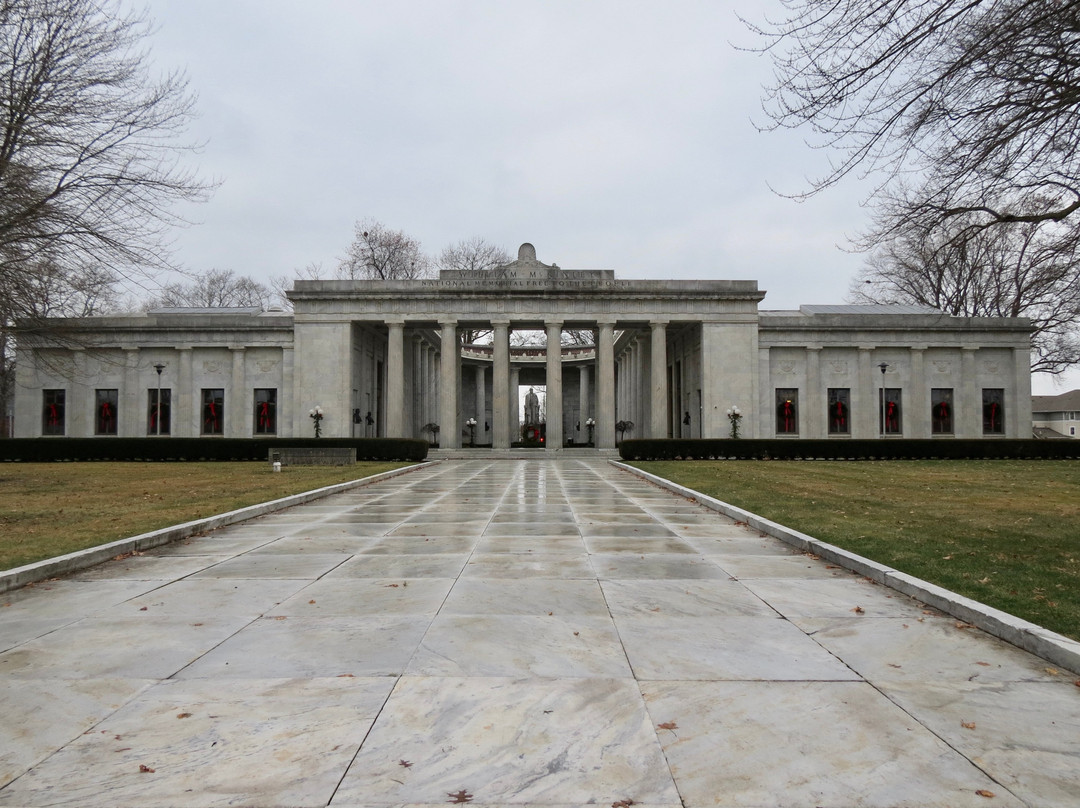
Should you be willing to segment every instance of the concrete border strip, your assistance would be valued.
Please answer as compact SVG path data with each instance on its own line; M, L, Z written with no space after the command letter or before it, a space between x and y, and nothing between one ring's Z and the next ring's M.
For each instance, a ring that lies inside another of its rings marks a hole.
M424 462L359 479L328 486L216 515L141 534L0 572L0 594L26 585L88 568L127 553L143 551L187 538L197 534L251 519L296 505L303 504L334 494L365 486L435 464Z
M789 528L727 503L618 461L609 461L613 465L674 493L696 501L708 508L717 511L803 551L815 555L828 562L846 568L913 598L1022 649L1028 651L1072 672L1080 674L1080 643L1034 624L938 586Z

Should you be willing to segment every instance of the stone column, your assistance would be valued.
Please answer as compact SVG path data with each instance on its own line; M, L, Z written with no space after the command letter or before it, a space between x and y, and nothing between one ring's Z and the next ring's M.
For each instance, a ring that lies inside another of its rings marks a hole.
M475 374L474 385L475 392L474 396L475 400L475 406L474 411L470 416L475 418L477 422L475 433L477 437L477 442L484 443L484 426L486 419L486 399L485 368L482 363L475 366L474 370Z
M460 355L457 333L457 320L440 321L441 331L440 388L440 412L439 419L441 448L461 448L461 426L458 422L459 359Z
M387 409L385 423L386 437L396 438L405 437L404 426L404 351L403 330L404 326L402 321L386 321L388 331L386 371L386 405Z
M520 368L511 366L510 372L508 420L510 439L511 443L520 440L519 399L520 373Z
M650 436L656 439L668 438L669 434L667 354L666 339L666 321L654 321L650 323L651 331L650 351L651 423Z
M278 398L278 413L277 434L281 437L295 437L294 423L293 400L285 392L293 389L295 376L294 369L295 354L292 347L285 347L282 351L282 387L279 391ZM177 428L174 421L173 429Z
M562 321L549 321L545 323L547 336L546 358L546 451L560 451L564 442L563 431L561 337Z
M173 390L171 397L172 408L170 429L172 435L180 437L193 437L198 435L196 398L198 393L194 388L193 357L193 348L189 346L177 347L179 354L177 383L171 386Z
M1007 437L1018 438L1032 438L1031 396L1030 347L1013 348L1013 374L1014 382L1007 403L1009 410L1006 423Z
M124 348L125 358L123 380L123 389L130 390L137 390L141 387L140 360L140 353L138 348ZM135 412L132 408L123 407L118 414L118 435L123 436L145 435L145 426L140 433L138 426L140 413ZM89 400L85 403L84 412L89 414L90 420L87 425L88 431L84 434L93 435L96 424L96 414L94 410L95 399L93 390L83 383L82 387L86 390L86 396Z
M593 410L590 394L590 368L587 364L579 367L579 390L580 438L581 442L587 442L589 437L589 431L586 424L587 419L592 416Z
M879 422L880 416L879 387L878 381L874 376L872 359L873 347L859 346L857 377L857 384L852 393L852 437L867 439L880 436Z
M509 449L513 433L510 427L510 382L509 321L492 321L493 328L492 435L493 449Z
M596 416L595 445L601 449L613 449L615 445L615 380L614 357L614 324L610 322L599 322L598 327L597 343Z
M826 402L827 392L821 387L820 368L820 360L821 346L806 346L806 384L805 401L801 402L801 409L800 418L802 422L800 429L800 434L808 438L821 438L825 435L826 427Z
M982 436L982 395L978 386L976 362L977 347L964 346L961 350L961 366L959 399L954 426L957 438L974 438Z
M226 393L226 418L224 434L230 437L250 437L252 433L247 417L248 409L246 405L245 364L245 348L241 346L230 346L232 364L230 385L231 389Z
M910 350L910 399L905 408L904 419L906 423L904 431L906 437L913 438L929 438L931 434L931 425L930 421L931 411L929 391L926 386L924 366L925 347L913 346Z

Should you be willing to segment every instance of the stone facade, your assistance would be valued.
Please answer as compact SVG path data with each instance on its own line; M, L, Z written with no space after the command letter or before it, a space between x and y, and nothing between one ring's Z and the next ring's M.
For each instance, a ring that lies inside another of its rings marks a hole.
M803 307L797 311L759 311L764 294L754 281L619 280L611 270L565 270L537 261L531 245L522 245L517 261L491 272L443 271L437 279L406 281L297 281L289 293L294 314L240 310L162 310L142 316L57 320L19 335L16 436L165 435L190 436L313 435L310 409L321 406L323 436L430 436L424 426L439 424L439 444L448 449L470 443L467 419L476 418L475 442L507 449L518 437L518 385L547 385L547 450L588 442L588 419L595 421L594 444L613 449L618 421L632 421L631 437L727 437L729 406L741 408L743 437L825 438L1026 437L1030 435L1029 324L1023 319L960 318L925 309L853 306ZM592 331L595 345L554 350L510 347L513 330L544 330L549 345L559 345L563 330ZM462 345L462 333L491 331L490 344Z

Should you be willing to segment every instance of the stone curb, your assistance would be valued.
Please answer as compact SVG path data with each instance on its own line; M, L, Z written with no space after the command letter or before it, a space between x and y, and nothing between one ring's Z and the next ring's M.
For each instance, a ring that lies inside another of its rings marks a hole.
M1030 652L1074 673L1080 673L1080 643L1069 638L940 587L771 521L745 510L620 462L610 461L612 465L629 472L667 490L698 502L706 507L745 523L798 549L855 572L913 598L1020 648Z
M296 505L303 504L334 494L361 487L431 465L430 463L422 463L355 480L336 484L271 501L133 536L94 547L0 572L0 594L26 585L88 568L126 553L139 552L187 538L193 535L251 519Z

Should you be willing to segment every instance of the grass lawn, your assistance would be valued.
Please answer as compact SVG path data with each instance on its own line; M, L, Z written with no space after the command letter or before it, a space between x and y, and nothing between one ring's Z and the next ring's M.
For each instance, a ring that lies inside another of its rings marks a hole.
M247 462L129 463L102 462L98 463L0 463L0 569L8 569L167 526L402 467L405 463L358 463L352 466L292 466L274 474L267 463Z
M640 462L636 466L805 533L972 598L1080 641L1080 463L1073 461L992 461L801 462L737 461Z

